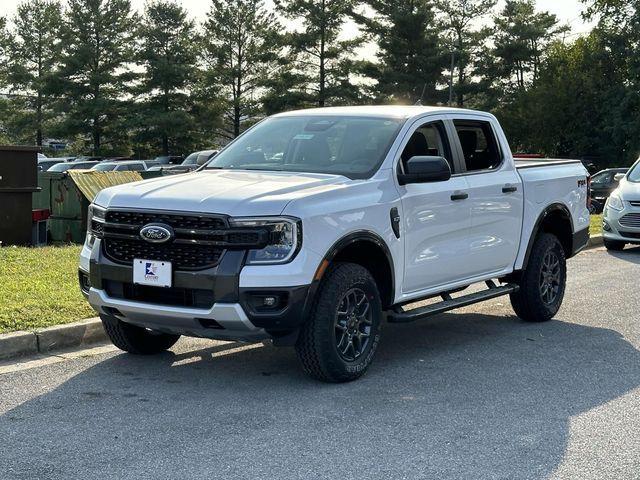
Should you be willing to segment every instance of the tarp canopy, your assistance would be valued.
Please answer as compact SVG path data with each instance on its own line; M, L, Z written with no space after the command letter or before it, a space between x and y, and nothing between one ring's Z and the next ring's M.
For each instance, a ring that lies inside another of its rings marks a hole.
M98 171L68 170L68 173L75 184L89 202L93 202L98 193L103 189L109 187L139 181L143 180L139 172L129 171L104 172Z

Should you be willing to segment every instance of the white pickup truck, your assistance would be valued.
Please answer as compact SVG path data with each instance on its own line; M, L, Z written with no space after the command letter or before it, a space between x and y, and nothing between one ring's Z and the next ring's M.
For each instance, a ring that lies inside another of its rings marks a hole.
M340 382L356 379L367 370L379 345L381 322L408 322L507 294L518 316L528 322L548 321L559 311L565 291L566 260L588 245L588 173L578 161L529 161L516 164L498 121L491 114L461 109L416 107L355 107L317 109L286 113L267 118L235 140L197 172L104 189L90 206L87 237L80 257L80 287L99 314L113 343L127 352L150 355L170 348L181 335L250 342L271 339L275 345L294 346L305 371L322 381ZM464 289L476 283L487 287L465 295ZM416 309L406 307L422 301Z

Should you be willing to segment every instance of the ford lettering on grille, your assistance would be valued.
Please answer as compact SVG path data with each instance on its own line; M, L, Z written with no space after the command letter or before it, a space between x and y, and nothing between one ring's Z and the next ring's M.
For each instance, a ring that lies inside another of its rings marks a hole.
M173 239L174 235L171 227L163 225L150 224L145 226L140 230L140 234L141 238L148 242L153 243L166 243Z

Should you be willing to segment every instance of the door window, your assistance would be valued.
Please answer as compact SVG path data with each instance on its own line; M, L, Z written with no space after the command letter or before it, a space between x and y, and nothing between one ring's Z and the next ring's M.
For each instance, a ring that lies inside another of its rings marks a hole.
M452 159L451 151L445 129L444 124L439 121L425 124L416 129L410 138L401 155L401 167L403 172L408 159L417 156L439 156L445 158L449 164L453 173L454 171L454 165Z
M454 121L455 128L461 145L467 172L486 170L494 170L498 168L502 162L502 156L497 141L490 123L481 121L468 121Z

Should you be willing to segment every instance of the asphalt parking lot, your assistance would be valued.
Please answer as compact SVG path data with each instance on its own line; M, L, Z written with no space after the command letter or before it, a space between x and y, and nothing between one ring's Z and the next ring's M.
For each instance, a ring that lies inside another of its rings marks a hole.
M539 325L526 324L515 318L505 298L414 324L386 326L378 355L371 370L359 381L344 385L325 385L303 376L292 349L182 339L171 352L154 358L132 357L107 348L0 369L0 479L155 479L160 478L371 479L639 479L640 473L640 247L613 255L601 249L585 252L570 261L569 284L564 306L556 321Z

